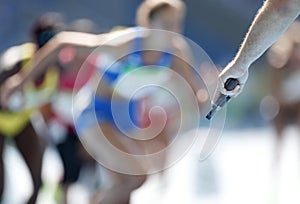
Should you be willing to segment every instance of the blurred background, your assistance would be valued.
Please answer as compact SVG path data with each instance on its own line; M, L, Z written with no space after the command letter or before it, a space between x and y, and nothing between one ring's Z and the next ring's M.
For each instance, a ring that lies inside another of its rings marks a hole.
M158 185L158 178L154 175L142 188L135 192L133 203L203 203L207 204L244 203L300 203L299 132L296 125L289 126L284 130L283 145L279 163L276 158L276 132L273 126L272 120L278 112L278 103L270 96L272 88L270 69L266 56L265 54L253 64L247 86L239 97L231 101L227 109L227 116L224 133L213 155L203 162L199 161L200 141L196 142L193 147L185 157L167 171L168 185L162 187ZM29 30L33 22L42 14L51 11L63 13L67 24L79 19L91 19L96 26L92 28L94 33L105 32L116 26L135 26L135 12L142 0L87 0L83 1L67 0L1 0L0 5L0 53L12 46L30 41ZM263 4L263 0L211 0L207 1L191 0L185 0L187 7L187 14L185 22L184 35L202 47L208 54L216 65L223 67L233 58L247 30L259 7ZM17 151L10 144L5 151L6 186L4 203L22 203L30 191L30 182L28 173ZM43 190L37 202L42 203L55 203L55 189L50 184L58 181L61 176L62 167L58 156L53 148L48 148L43 166L43 178L50 183L47 190ZM70 191L71 203L84 203L88 194L84 185L77 185ZM87 181L89 177L85 175L83 180ZM295 108L295 113L300 109Z

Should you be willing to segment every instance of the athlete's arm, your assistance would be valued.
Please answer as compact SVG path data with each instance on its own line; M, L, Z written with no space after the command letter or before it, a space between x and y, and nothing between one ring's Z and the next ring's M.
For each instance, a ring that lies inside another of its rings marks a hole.
M223 94L232 95L237 95L242 91L243 86L247 79L248 71L249 66L267 50L280 36L288 27L295 19L300 13L300 0L267 0L259 11L250 27L248 32L236 56L233 61L228 64L220 75L220 80L219 89ZM237 78L240 82L240 86L232 91L227 91L224 87L224 82L229 78Z
M32 59L27 63L23 70L26 70L22 74L23 78L21 81L10 89L5 91L2 95L2 101L5 105L7 98L14 92L23 88L24 84L33 79L37 77L53 64L57 62L59 53L64 47L68 46L72 46L76 51L76 56L83 58L88 57L97 47L97 52L104 52L109 53L118 52L122 50L125 44L136 36L132 33L133 29L127 29L123 31L116 31L111 33L101 34L100 35L84 33L76 32L62 32L58 34L53 38L49 42L36 52Z
M69 46L76 48L76 53L82 56L88 56L97 45L100 41L101 37L98 35L84 33L74 32L62 32L58 34L45 45L39 49L23 70L25 70L23 74L23 79L20 85L21 86L31 80L34 79L42 73L46 71L46 69L50 67L49 65L54 64L58 61L58 55L62 48Z
M111 33L101 34L95 34L76 32L62 32L58 34L52 39L36 53L32 60L27 64L25 69L27 72L23 74L24 77L22 83L23 84L32 79L33 79L48 68L50 64L53 64L57 62L59 52L66 46L71 46L76 49L76 55L81 58L87 58L97 47L97 52L102 52L111 53L115 52L121 48L125 43L131 40L135 35L131 35L132 30L128 29L123 31L116 31Z
M58 54L63 47L70 45L76 47L77 54L89 56L87 55L92 52L92 46L96 47L97 43L99 43L102 38L97 35L83 33L67 32L62 32L53 38L45 45L35 53L35 54L31 59L22 69L19 73L22 78L16 83L8 88L4 89L1 94L1 100L4 106L8 105L8 99L14 92L18 91L22 91L24 84L36 78L46 71L46 69L52 67L48 65L56 64L58 58Z

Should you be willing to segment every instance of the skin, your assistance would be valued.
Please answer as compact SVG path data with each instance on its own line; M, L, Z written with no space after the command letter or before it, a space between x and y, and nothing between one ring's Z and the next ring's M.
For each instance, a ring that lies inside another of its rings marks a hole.
M46 146L44 141L41 140L41 137L38 136L30 122L29 121L25 128L17 135L13 138L16 144L17 148L21 154L29 170L30 174L33 184L33 191L30 197L26 203L31 204L35 204L38 194L39 190L42 184L41 174L42 166L42 160L44 152ZM16 62L7 66L4 65L0 68L6 70L0 73L0 77L1 81L0 86L4 86L3 84L9 80L13 78L20 78L20 76L18 77L22 62L16 60ZM0 200L3 192L4 184L4 172L3 153L5 140L6 136L1 134L0 135Z
M71 46L76 49L77 56L81 59L86 59L95 48L101 52L108 53L112 56L117 56L130 50L132 45L133 41L137 36L133 33L134 28L129 28L124 30L118 31L112 33L96 35L92 34L71 32L62 32L58 34L37 53L32 61L28 65L27 70L32 70L26 73L23 81L12 90L22 89L23 84L35 77L49 66L57 61L57 56L61 49L67 46ZM169 142L170 135L163 130L159 135L152 140L147 142L141 141L135 141L123 135L107 122L99 124L102 131L107 135L110 142L112 144L122 151L130 153L143 153L156 152L157 148L161 149L167 146ZM143 37L143 46L154 49L168 49L170 44L177 57L174 57L173 63L171 68L189 81L195 92L197 91L196 86L192 79L192 74L187 63L179 59L189 59L189 54L188 47L183 39L171 39L166 36L153 36L146 32ZM132 176L118 173L108 170L114 181L110 188L96 196L96 203L113 204L126 204L130 202L130 195L132 191L138 188L146 181L146 175L136 176ZM177 32L181 30L181 24L182 20L176 9L172 8L168 8L161 11L150 21L150 28L157 29L167 29L170 31ZM88 146L91 154L97 158L97 155L107 154L100 137L97 136L98 132L98 127L94 127L86 131L82 138L89 138L89 140L82 139L84 146ZM97 86L96 94L102 97L111 97L112 91L105 83L101 84L94 84L98 77L97 73L89 82L91 86ZM160 53L152 51L146 51L143 56L145 62L150 63L156 62L157 58L159 57ZM143 170L139 163L133 159L132 161L119 161L126 165ZM162 157L162 160L149 165L154 165L158 168L163 168L166 159ZM123 36L117 40L110 40L118 37ZM108 156L107 159L112 159ZM156 39L163 39L161 41Z
M265 52L281 35L295 19L299 15L300 11L300 0L267 0L259 11L251 25L247 34L240 48L233 61L230 62L221 73L219 76L220 81L219 86L219 91L224 94L233 96L237 96L241 92L244 85L247 79L248 75L248 70L251 64ZM230 78L235 78L239 80L241 86L237 86L233 91L227 91L224 87L224 82Z
M26 140L17 140L19 137L24 139L23 132L18 136L16 138L16 142L18 141L24 141L22 142L28 146L21 145L23 143L19 142L17 146L24 154L24 158L29 167L32 172L34 187L33 197L29 203L35 203L40 185L41 181L37 180L38 178L37 174L40 173L35 169L38 168L36 159L34 158L38 157L40 158L39 162L42 163L42 156L43 152L39 153L41 152L37 148L35 140L41 140L37 136L33 135L28 135L27 138L29 142L31 139L33 144L28 145ZM21 71L27 68L21 69L22 63L17 60L17 53L13 62L7 62L8 66L2 68L3 72L0 75L0 79L6 79L0 82L4 82L2 90L8 89L15 84L17 84L21 81L24 76L25 72ZM72 74L73 72L77 72L84 60L80 57L76 57L74 61L64 64L64 74ZM79 141L76 150L79 152L80 162L88 163L92 163L87 153L81 145ZM47 104L47 106L43 106L39 111L41 112L45 120L47 123L52 113L51 108L51 104ZM67 194L69 183L63 184L63 190L64 194L62 197L62 202L67 204ZM52 67L55 68L59 68L58 63L58 59L45 69L45 70ZM27 130L27 133L35 134L35 133L30 124L27 125L31 127L26 127L24 131ZM37 153L33 155L35 156L30 156L32 153L32 149ZM42 151L44 151L46 145L44 144Z

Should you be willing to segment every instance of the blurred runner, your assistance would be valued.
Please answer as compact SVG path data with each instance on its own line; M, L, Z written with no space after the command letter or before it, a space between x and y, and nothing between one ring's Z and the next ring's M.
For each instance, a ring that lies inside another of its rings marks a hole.
M14 110L14 111L1 108L0 113L0 193L2 197L4 181L3 162L3 151L5 138L13 139L15 141L16 145L24 159L26 164L28 167L33 183L33 192L27 203L35 204L42 182L41 177L41 171L43 154L46 146L45 140L46 132L41 132L34 128L34 124L30 121L33 115L37 113L38 108L36 107L45 105L44 99L50 97L56 87L57 75L50 66L49 69L46 73L41 75L32 83L26 86L25 94L30 98L26 108L22 110ZM33 43L27 43L9 48L8 50L1 55L0 62L0 81L2 86L1 89L4 90L20 80L22 78L20 70L24 71L24 67L38 49L39 49L61 29L60 18L57 14L52 13L44 16L37 20L34 25L32 31ZM14 103L21 100L21 98L16 96L14 101L12 101L11 108L14 109L20 108L20 103ZM37 132L43 134L42 137L38 137ZM43 129L43 127L37 127L39 130ZM40 99L38 103L33 101Z
M283 142L283 132L287 125L291 123L296 123L300 128L300 92L293 88L300 86L300 40L300 22L294 22L291 26L282 36L270 49L267 53L268 64L272 69L270 70L271 74L271 82L272 95L278 105L274 110L275 111L274 116L275 117L273 121L277 135L276 152L276 160L280 160L281 149Z
M68 203L68 192L70 185L71 185L78 181L81 171L84 167L91 168L95 171L96 167L95 161L93 159L85 150L79 140L74 127L72 112L72 97L73 91L77 91L85 84L95 71L96 65L96 60L90 60L86 63L84 68L86 71L78 77L78 72L84 60L77 57L76 49L71 46L67 46L59 52L57 59L49 64L56 64L59 72L58 86L54 96L50 103L49 116L47 122L52 140L56 146L62 161L64 172L61 182L63 194L62 193L61 203ZM81 19L73 22L68 30L92 33L95 28L95 24L91 21L87 19ZM78 78L78 84L75 83ZM95 178L94 181L100 180Z
M150 66L148 73L154 73L162 71L165 67L170 68L190 83L194 92L198 90L193 80L193 74L188 64L190 60L189 49L184 39L178 36L168 35L167 31L180 32L185 12L185 6L183 2L178 0L146 0L140 7L137 14L137 24L142 27L135 27L100 35L94 35L85 33L63 32L49 42L45 48L38 53L28 67L35 68L26 75L22 83L16 86L13 90L21 89L24 83L47 68L43 65L55 62L57 58L63 50L71 48L74 52L73 59L83 62L89 55L89 59L97 59L99 72L93 76L80 92L75 102L80 104L82 100L88 102L80 114L76 113L76 128L84 145L97 160L107 164L120 165L125 168L132 169L142 172L138 175L127 175L126 173L107 170L111 183L96 199L98 203L129 203L131 192L141 186L145 181L147 173L151 167L161 171L165 168L166 155L155 161L148 161L151 163L146 168L133 157L125 161L120 160L110 153L109 148L99 133L99 125L107 141L119 150L129 154L152 154L165 149L173 138L169 131L170 125L176 128L180 125L180 121L172 120L173 113L177 117L178 106L173 102L164 106L166 116L160 112L152 112L154 120L150 121L149 112L155 101L150 96L150 107L145 103L144 98L134 99L124 97L121 93L112 99L115 89L114 85L124 74L144 66ZM124 135L124 131L132 135L137 134L144 137L135 127L145 128L151 125L160 127L163 122L167 124L156 137L147 141L131 139L129 135ZM118 114L114 117L111 106L114 102L118 107ZM168 30L164 32L153 32L144 28ZM95 111L97 121L92 120ZM128 109L128 104L130 119L126 116ZM111 62L116 62L113 66L109 66ZM93 87L98 88L94 94ZM98 82L102 74L104 78ZM130 54L124 57L123 53ZM81 80L76 79L79 85ZM80 70L78 77L82 76ZM92 52L97 48L97 52ZM116 120L121 123L116 124ZM120 54L123 58L119 59Z

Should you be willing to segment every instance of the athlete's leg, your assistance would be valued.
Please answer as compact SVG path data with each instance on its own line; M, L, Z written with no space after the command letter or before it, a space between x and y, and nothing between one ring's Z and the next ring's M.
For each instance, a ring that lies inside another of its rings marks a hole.
M57 143L57 148L62 161L64 170L64 174L62 182L63 194L62 202L65 204L67 203L68 191L70 184L74 183L78 180L82 164L78 154L79 154L77 147L77 146L79 142L77 136L73 131L69 130L68 132L65 140L58 144Z
M41 187L42 183L41 175L42 163L43 154L46 146L44 141L41 141L40 137L36 134L34 129L32 125L29 123L25 128L19 135L15 137L15 139L17 147L22 155L29 169L30 173L33 183L33 192L27 203L30 204L34 204L36 201L40 187Z
M105 190L100 191L96 197L95 195L93 202L99 204L129 204L130 202L130 198L131 194L134 190L140 188L138 187L142 186L146 179L146 176L141 175L139 176L122 174L106 169L105 168L106 174L109 178L111 182L111 183L110 187Z
M121 165L130 168L139 169L143 171L139 163L132 157L125 161L118 161L117 157L110 153L110 147L105 143L106 137L110 143L117 149L129 153L136 152L137 147L124 135L119 134L114 127L107 123L100 124L100 127L102 132L105 137L99 135L99 128L92 128L86 131L81 140L83 144L88 150L97 160L106 164L111 163L117 162ZM106 204L129 204L131 192L140 187L144 183L146 179L146 175L136 176L128 175L107 170L110 178L111 185L105 190L97 196L97 203Z

